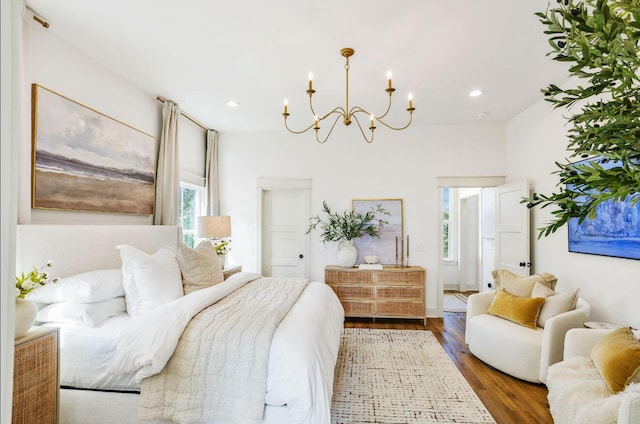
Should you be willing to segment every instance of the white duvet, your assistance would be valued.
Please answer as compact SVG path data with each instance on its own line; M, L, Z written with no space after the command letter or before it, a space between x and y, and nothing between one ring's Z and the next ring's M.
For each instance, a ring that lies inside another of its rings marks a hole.
M314 424L329 423L334 369L343 325L344 313L337 297L328 285L312 281L307 287L289 313L281 322L274 335L269 358L266 403L275 406L287 405L292 422ZM171 356L185 327L193 316L214 302L260 276L256 274L239 273L232 276L223 283L192 293L158 308L146 315L130 322L130 326L123 335L108 367L108 372L117 375L134 375L138 383L144 378L160 372Z

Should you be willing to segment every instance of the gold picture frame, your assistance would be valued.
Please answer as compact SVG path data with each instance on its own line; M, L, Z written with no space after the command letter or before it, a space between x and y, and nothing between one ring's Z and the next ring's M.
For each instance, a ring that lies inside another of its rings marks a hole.
M150 215L154 213L155 196L156 141L154 137L37 84L32 84L32 207L43 209L103 212Z
M379 256L381 264L395 265L400 263L402 254L402 243L404 235L403 210L403 199L399 198L381 198L377 199L352 199L352 209L357 212L364 213L380 205L391 214L389 215L377 216L388 224L379 224L379 238L366 235L357 238L352 241L358 252L357 264L364 263L364 256L371 255ZM398 257L396 262L396 249L398 249Z

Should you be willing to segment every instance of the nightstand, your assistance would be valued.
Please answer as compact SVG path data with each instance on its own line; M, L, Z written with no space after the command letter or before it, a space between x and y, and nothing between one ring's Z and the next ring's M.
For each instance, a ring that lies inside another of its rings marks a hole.
M58 423L59 398L59 385L58 328L33 327L24 337L15 340L13 387L13 401L12 424L29 424L36 423L41 424Z
M243 266L239 265L237 266L227 267L223 268L223 272L224 280L225 280L234 274L242 271L242 267Z

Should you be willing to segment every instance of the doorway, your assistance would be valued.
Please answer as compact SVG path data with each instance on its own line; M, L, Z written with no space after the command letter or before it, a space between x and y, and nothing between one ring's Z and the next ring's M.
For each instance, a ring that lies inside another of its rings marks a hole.
M495 187L504 183L504 177L442 177L438 179L439 207L439 232L442 236L439 245L440 260L437 274L438 296L437 316L443 316L445 290L452 290L462 292L488 290L491 282L491 272L493 268L495 247L494 239L495 217Z

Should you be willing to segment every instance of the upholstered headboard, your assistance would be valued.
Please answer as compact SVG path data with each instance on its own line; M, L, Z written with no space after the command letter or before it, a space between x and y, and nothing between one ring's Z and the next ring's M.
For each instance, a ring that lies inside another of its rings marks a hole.
M27 272L34 266L41 266L48 260L53 260L53 266L50 271L51 276L63 277L92 270L117 268L121 266L120 253L115 247L125 243L152 255L159 247L168 247L175 251L181 235L181 228L176 226L142 225L19 225L17 231L16 272Z

